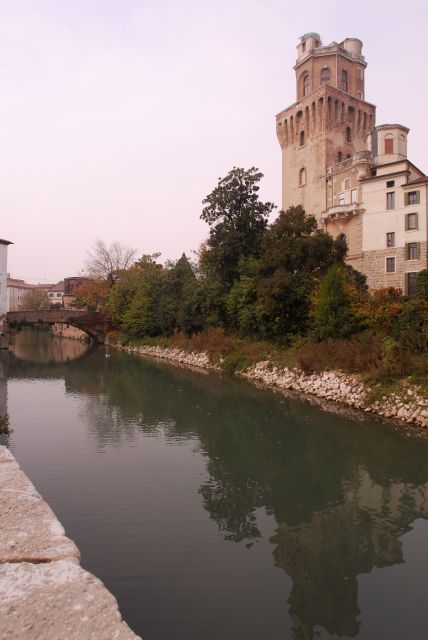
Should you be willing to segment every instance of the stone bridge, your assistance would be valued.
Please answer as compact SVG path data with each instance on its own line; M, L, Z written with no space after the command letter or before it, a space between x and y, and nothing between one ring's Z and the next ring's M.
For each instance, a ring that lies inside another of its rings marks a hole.
M104 344L107 332L111 327L106 315L102 312L70 309L55 309L51 310L16 311L7 313L4 328L7 331L12 331L27 326L52 325L56 323L60 323L70 325L78 328L83 331L97 344Z

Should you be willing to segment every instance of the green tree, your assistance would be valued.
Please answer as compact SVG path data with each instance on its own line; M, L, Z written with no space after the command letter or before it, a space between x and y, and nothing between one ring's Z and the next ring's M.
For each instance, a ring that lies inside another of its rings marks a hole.
M259 269L259 262L253 258L241 261L240 268L240 277L235 282L228 294L226 300L228 314L230 325L242 335L255 338L264 338L267 334L268 318L258 295Z
M418 273L416 282L417 288L417 296L427 301L428 301L428 269L423 269Z
M357 332L361 326L353 301L356 297L354 291L356 286L352 283L348 272L340 265L332 265L321 279L319 286L314 297L313 306L311 313L313 320L313 329L316 337L320 340L331 338L346 338Z
M258 287L258 293L265 312L269 318L269 329L271 334L278 337L305 332L309 326L309 315L311 296L320 278L332 264L342 263L346 252L346 244L340 239L333 239L330 235L319 229L315 217L306 215L302 206L288 208L287 212L281 211L278 217L268 230L265 237L260 262L260 279Z
M202 266L211 277L217 277L225 291L229 290L233 283L239 276L239 263L241 259L258 255L266 228L269 215L275 207L272 203L259 201L259 184L264 174L254 167L247 170L235 167L225 177L219 179L217 187L203 200L204 208L200 217L211 226L209 236L206 244L206 248L201 257Z

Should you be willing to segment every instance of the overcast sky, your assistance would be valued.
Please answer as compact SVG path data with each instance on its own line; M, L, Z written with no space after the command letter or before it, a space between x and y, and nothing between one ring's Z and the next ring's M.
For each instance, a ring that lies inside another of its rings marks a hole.
M406 5L396 2L326 0L322 1L256 0L0 0L0 236L16 243L9 250L9 270L13 276L33 281L55 281L81 272L87 250L97 237L136 247L139 254L161 252L161 260L173 259L196 248L207 234L207 227L199 218L202 200L234 165L246 168L255 165L265 174L262 196L280 205L280 150L275 133L275 115L295 100L294 66L298 37L309 31L320 32L324 45L351 36L362 38L368 67L366 75L366 99L377 105L377 123L397 122L410 127L409 158L424 171L428 171L428 144L426 46L427 5L421 0Z

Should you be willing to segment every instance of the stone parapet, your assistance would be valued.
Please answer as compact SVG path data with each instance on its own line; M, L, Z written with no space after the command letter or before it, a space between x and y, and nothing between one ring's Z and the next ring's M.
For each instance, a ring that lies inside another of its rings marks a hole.
M11 452L5 446L0 446L0 602L1 638L9 640L111 640L137 640L138 636L133 633L122 619L115 599L99 580L79 566L80 553L73 541L66 537L63 528L52 511L20 468Z

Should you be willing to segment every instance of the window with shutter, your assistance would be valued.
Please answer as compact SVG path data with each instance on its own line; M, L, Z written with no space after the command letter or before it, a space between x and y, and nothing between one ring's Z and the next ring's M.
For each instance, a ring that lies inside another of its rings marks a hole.
M410 213L405 216L405 230L408 231L417 230L418 228L418 214L416 213Z
M412 191L414 192L409 192L405 195L407 195L407 199L405 201L406 205L412 205L419 204L420 202L420 191Z
M410 243L406 243L406 260L419 260L420 252L420 246L418 242L414 242Z

